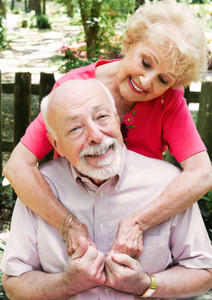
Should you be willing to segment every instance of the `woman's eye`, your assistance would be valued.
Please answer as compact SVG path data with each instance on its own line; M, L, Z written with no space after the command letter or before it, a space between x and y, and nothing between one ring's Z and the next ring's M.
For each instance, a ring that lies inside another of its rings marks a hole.
M149 59L145 58L143 58L142 61L143 66L146 68L150 68L151 66Z
M160 82L164 84L165 85L169 84L168 80L165 80L163 77L159 76L159 78Z

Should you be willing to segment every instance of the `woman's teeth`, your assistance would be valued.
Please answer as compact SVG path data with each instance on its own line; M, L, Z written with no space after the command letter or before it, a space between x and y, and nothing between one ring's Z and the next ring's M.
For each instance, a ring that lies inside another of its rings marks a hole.
M139 92L144 92L144 90L143 90L136 85L135 84L131 79L130 77L130 81L134 89Z

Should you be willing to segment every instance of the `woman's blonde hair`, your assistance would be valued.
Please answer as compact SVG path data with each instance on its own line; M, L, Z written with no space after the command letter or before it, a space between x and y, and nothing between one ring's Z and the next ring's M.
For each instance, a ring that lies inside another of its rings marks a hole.
M207 69L207 62L206 41L203 29L194 13L184 5L178 3L162 2L151 4L146 4L139 7L131 17L127 25L127 28L123 38L124 53L126 53L131 45L136 42L144 42L155 46L163 59L169 61L172 70L176 76L176 82L174 87L178 87L182 85L186 88L191 82L200 80L202 76Z

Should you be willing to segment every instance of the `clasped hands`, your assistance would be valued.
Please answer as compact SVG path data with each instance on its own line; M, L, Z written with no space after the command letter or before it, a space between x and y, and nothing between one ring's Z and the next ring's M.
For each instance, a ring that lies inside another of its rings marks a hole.
M71 225L66 243L67 249L67 253L70 257L66 272L66 279L71 282L72 287L76 285L76 293L104 284L117 290L133 294L141 295L148 287L150 283L149 276L145 273L143 271L139 263L135 258L139 257L143 249L142 241L143 231L139 223L135 221L135 217L131 216L120 222L114 243L113 244L110 253L106 256L98 250L95 244L88 233L87 226L79 221L75 218L73 223Z
M126 292L131 294L140 295L147 289L150 283L149 276L143 272L142 268L138 261L126 254L120 253L122 254L115 253L113 250L106 256L95 247L89 244L84 237L80 237L79 240L78 248L70 258L65 272L64 273L66 285L71 287L75 294L104 284L119 291Z

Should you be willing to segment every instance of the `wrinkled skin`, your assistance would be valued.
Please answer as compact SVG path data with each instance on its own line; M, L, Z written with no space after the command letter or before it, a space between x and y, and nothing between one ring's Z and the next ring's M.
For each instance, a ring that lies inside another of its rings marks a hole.
M148 287L150 283L149 276L145 273L144 273L140 264L138 261L125 254L117 254L112 251L107 257L105 261L106 283L106 285L120 291L125 292L136 295L141 295Z
M112 250L117 253L121 253L126 254L132 257L138 258L141 254L143 249L143 245L142 241L143 231L139 223L135 221L133 215L121 221L118 228L115 240L112 246ZM75 252L78 247L80 237L84 237L90 245L97 248L97 247L91 238L88 232L87 226L79 221L74 217L71 223L66 241L66 249L69 256Z
M66 240L66 251L68 256L70 256L75 253L79 245L79 241L81 237L85 238L90 246L97 248L95 244L91 238L88 232L87 226L83 223L78 220L77 218L73 218L73 219L71 222Z
M81 237L79 239L79 245L77 249L74 254L70 257L65 273L64 277L66 284L72 288L72 294L73 292L73 286L75 290L74 293L78 293L87 289L90 289L101 285L105 283L106 277L104 271L104 267L105 257L103 253L99 251L94 247L88 244L85 238Z
M134 217L132 215L127 218L121 221L118 228L115 240L112 246L112 251L113 249L115 253L121 253L126 254L132 257L137 258L141 255L143 248L142 238L144 233L141 226L138 222L136 222Z

